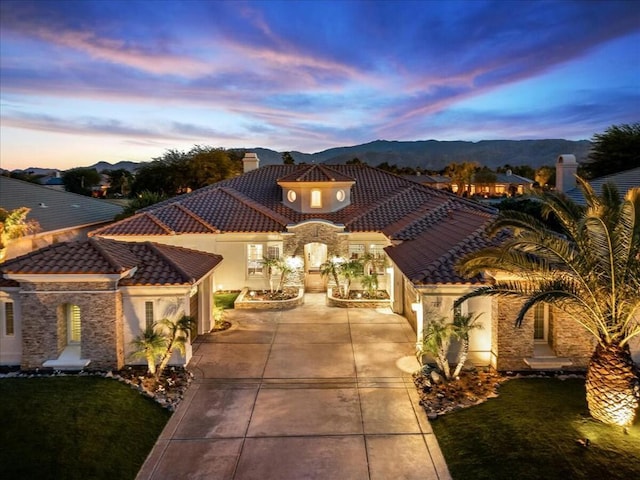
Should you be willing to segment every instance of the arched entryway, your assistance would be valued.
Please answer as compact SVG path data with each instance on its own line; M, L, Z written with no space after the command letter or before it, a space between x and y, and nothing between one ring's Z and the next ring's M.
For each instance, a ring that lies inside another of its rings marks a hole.
M314 242L305 245L304 250L305 286L305 291L310 292L324 292L326 289L324 280L320 272L321 265L327 260L327 245L323 243Z

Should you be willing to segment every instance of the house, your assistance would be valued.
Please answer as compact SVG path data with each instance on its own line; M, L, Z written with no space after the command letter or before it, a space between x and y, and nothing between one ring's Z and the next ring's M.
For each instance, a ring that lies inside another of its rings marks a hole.
M99 238L91 238L83 241L59 243L11 260L2 265L3 278L0 282L0 317L2 328L0 335L0 364L19 365L24 369L52 368L61 370L89 368L102 369L120 368L131 361L131 342L145 327L162 318L169 318L181 314L191 315L196 321L193 334L210 330L213 272L223 258L217 255L149 242L120 242Z
M491 182L483 182L479 176L475 175L470 183L467 187L467 194L491 197L496 196L509 196L522 195L532 188L534 181L525 177L513 174L509 169L504 173L494 173L495 177ZM455 193L458 193L459 185L453 182L450 177L439 175L407 175L406 178L431 187L450 190Z
M59 242L77 240L87 237L88 232L113 221L114 217L123 211L122 206L104 201L32 183L6 177L0 175L0 207L10 211L22 207L26 207L30 209L27 220L36 220L41 228L35 234L11 241L8 246L5 259L10 259L42 247Z
M247 154L244 160L245 173L147 208L133 216L93 231L89 243L94 250L104 244L124 251L127 245L155 245L155 249L177 248L223 260L215 264L215 274L202 274L211 280L197 280L201 319L197 332L204 333L210 324L206 303L215 290L266 289L269 285L269 273L263 266L263 257L285 259L295 271L288 283L309 289L327 288L327 280L320 276L320 265L332 257L359 258L366 254L378 259L376 271L380 286L389 291L392 311L406 315L420 339L424 325L435 317L452 317L452 303L462 295L489 281L490 277L461 278L455 271L455 262L465 254L491 243L483 232L497 214L493 208L366 165L330 165L313 164L260 166L256 154ZM515 328L514 321L519 304L501 299L479 297L468 300L461 308L462 313L481 313L482 329L473 331L470 341L470 360L479 365L491 365L501 370L584 367L592 351L592 343L587 334L578 331L570 319L547 307L537 309L523 328ZM87 291L88 286L74 287L66 285L74 278L62 275L38 282L31 271L18 268L22 263L10 263L0 269L13 286L0 288L17 303L33 301L31 291L56 292L67 289ZM22 333L22 365L33 367L41 360L56 359L63 344L50 345L44 357L32 356L28 342L39 342L44 333L35 328ZM123 322L130 325L129 337L144 329L142 302L124 311ZM49 320L60 327L58 343L64 336L64 307L73 300L60 295L60 300L47 302L47 308L57 308L56 313L48 312ZM54 269L57 262L54 252L45 250L21 258L27 265L39 254L42 264ZM110 292L120 292L125 268L110 273ZM15 304L12 311L14 325L31 309ZM125 262L115 254L110 257L132 270L136 263L132 260ZM94 288L87 298L105 295ZM160 295L163 285L153 287L153 295ZM92 355L82 345L81 358ZM96 277L93 287L107 284Z

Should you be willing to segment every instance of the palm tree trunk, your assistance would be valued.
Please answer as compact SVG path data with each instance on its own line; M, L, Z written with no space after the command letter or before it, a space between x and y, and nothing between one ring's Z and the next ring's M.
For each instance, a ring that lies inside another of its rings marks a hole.
M453 378L457 378L459 375L465 363L468 356L469 346L469 339L467 338L461 340L460 353L458 357L458 362L455 369L453 374Z
M604 346L599 344L596 348L589 362L586 381L586 394L589 411L592 417L605 423L623 426L628 426L633 423L640 399L640 382L637 371L632 359L628 345L621 347L617 345L608 345Z

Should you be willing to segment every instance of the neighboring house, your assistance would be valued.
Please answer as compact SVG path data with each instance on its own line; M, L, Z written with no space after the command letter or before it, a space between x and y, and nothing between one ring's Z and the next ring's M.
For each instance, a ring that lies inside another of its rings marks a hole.
M603 185L608 183L616 186L620 195L624 196L629 189L636 187L640 187L640 167L597 178L589 181L590 184L597 194L601 194ZM564 192L566 195L577 203L584 204L584 198L581 191L578 187L573 187Z
M319 275L320 264L333 257L357 258L368 252L387 266L376 269L380 285L390 293L392 309L408 318L420 338L424 324L437 316L452 317L452 303L461 295L489 281L490 277L461 278L455 271L455 264L464 254L490 244L483 231L496 215L496 210L475 202L366 165L271 165L260 168L256 154L247 154L244 160L245 173L150 207L131 217L95 230L91 241L141 242L151 241L159 245L178 246L222 256L225 260L216 268L215 281L201 284L202 297L210 298L214 290L265 289L269 287L268 273L261 260L266 257L280 257L298 269L288 282L310 289L327 288L327 280ZM500 299L474 298L462 305L462 312L483 313L480 322L484 329L472 331L469 359L478 365L491 365L502 370L572 367L584 367L592 351L592 340L568 319L548 307L537 309L523 328L514 328L518 304ZM35 341L43 334L31 329L22 342ZM55 256L43 253L43 264L55 264ZM18 295L14 290L14 298L21 302L31 298L26 291ZM197 332L206 332L209 324L205 314ZM14 323L18 325L18 306L12 306ZM60 277L58 288L66 288L67 279ZM56 318L60 326L63 313L60 306ZM141 330L142 324L134 319L133 323ZM47 359L56 358L51 349ZM34 357L28 357L29 365L33 366ZM23 289L31 285L24 280Z
M26 220L36 220L40 226L40 230L35 234L10 242L7 251L6 260L51 244L65 241L78 240L87 237L88 232L112 221L116 215L122 212L123 207L109 202L67 192L49 188L45 186L0 176L0 207L10 211L22 207L31 208Z
M122 242L99 238L93 238L78 242L68 242L50 246L4 263L1 267L4 277L0 282L0 315L2 330L0 334L0 364L19 365L24 369L48 367L56 369L81 369L85 367L100 369L121 368L126 363L136 363L131 357L131 342L145 327L162 318L172 318L182 313L196 318L195 334L209 331L211 327L213 272L222 259L218 255L147 242L142 243ZM187 350L187 358L175 358L176 363L185 364L191 353Z
M490 197L495 196L509 196L522 195L532 188L534 181L530 179L513 174L509 169L506 173L495 173L495 181L488 183L481 183L475 176L467 189L470 195L477 195ZM405 178L429 186L439 189L447 189L457 194L459 186L451 181L450 177L438 175L408 175L403 177Z

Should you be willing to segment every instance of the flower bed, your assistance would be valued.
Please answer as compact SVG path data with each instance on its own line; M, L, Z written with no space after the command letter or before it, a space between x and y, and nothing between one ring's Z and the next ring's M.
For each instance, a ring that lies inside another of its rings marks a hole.
M234 303L234 309L253 309L268 310L289 309L304 304L304 290L301 288L285 288L283 292L275 292L256 290L251 290L248 288L244 288Z
M374 298L368 298L369 296L368 292L359 290L355 290L350 292L349 298L343 298L339 293L333 294L333 287L330 287L327 291L327 306L346 308L379 308L391 306L388 292L381 290L376 291Z

